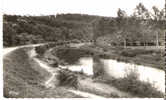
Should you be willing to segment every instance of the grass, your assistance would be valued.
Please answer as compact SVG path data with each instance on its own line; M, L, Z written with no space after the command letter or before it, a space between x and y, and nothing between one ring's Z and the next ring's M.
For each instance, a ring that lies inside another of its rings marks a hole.
M149 83L139 81L136 73L129 73L131 74L126 74L128 75L124 78L117 79L111 78L113 79L105 82L108 84L109 84L113 85L118 88L118 89L123 91L130 92L134 95L136 95L140 97L163 97L163 94L160 92ZM76 62L80 57L87 56L91 55L91 51L93 51L93 48L92 50L85 48L75 49L77 48L60 48L56 51L53 52L59 57L59 58L64 60L70 64L73 64L73 62ZM94 50L95 54L96 55L100 58L105 58L107 59L111 57L116 57L113 59L116 59L120 61L125 61L129 60L128 58L127 60L122 56L127 56L125 55L118 57L116 56L118 55L110 55L106 53L102 54L104 52L98 52ZM81 90L93 93L102 95L108 97L118 97L117 95L113 94L105 94L101 93L98 91L88 88L84 87L86 89L81 89ZM151 51L146 51L142 50L138 51L127 50L124 52L131 52L135 54L135 56L138 55L142 54L143 55L148 53L150 54L153 52ZM63 80L63 78L60 78L62 83L65 82L65 83L63 84L71 83L68 81L66 81L67 80L69 79L65 78L65 81ZM98 76L100 76L101 73L102 75L102 71L97 71L96 74ZM70 76L69 75L65 75L62 73L63 74L62 77L66 77ZM72 83L71 85L73 85Z
M151 54L155 51L150 50L136 49L135 50L131 49L125 49L121 51L120 54L120 55L128 57L133 57L137 55L144 54Z
M109 93L104 91L98 90L96 86L96 88L89 86L84 85L83 86L82 81L85 81L89 79L92 81L88 81L88 84L94 84L93 81L93 79L92 79L88 76L86 76L86 75L82 73L69 71L68 69L63 69L65 70L61 70L58 76L59 81L60 81L59 85L61 86L65 86L71 88L76 89L80 91L91 93L97 95L102 96L106 98L117 98L121 97L117 94L119 93L113 92Z
M10 54L3 58L3 72L4 86L4 97L9 98L58 98L69 98L74 97L76 98L81 96L79 96L69 92L63 87L57 87L53 90L54 89L49 89L45 88L43 84L48 77L50 76L48 72L41 68L38 64L28 57L28 56L25 49L19 49L10 53Z
M120 90L124 91L129 92L132 94L142 98L163 98L164 96L164 94L156 89L154 86L147 82L143 82L138 79L138 75L135 71L131 71L129 74L128 72L124 78L120 78L116 79L112 77L110 81L110 79L108 80L106 80L103 82L114 86Z
M163 52L161 51L148 50L134 49L135 50L128 49L124 49L126 50L122 50L120 54L119 54L121 58L122 59L126 59L127 62L130 60L136 64L154 67L155 68L162 69L163 71L164 67L164 61L163 56L162 58Z
M94 88L86 87L79 87L79 90L90 93L97 95L102 96L106 98L120 98L120 96L116 93L113 92L108 94L109 93L105 93L102 91L101 93L101 91Z
M94 54L92 55L96 55L100 58L107 59L112 59L123 62L131 63L131 62L135 64L147 66L156 68L164 70L165 66L164 61L164 52L161 50L151 50L147 49L149 50L143 49L133 49L127 48L125 49L120 47L116 47L102 46L104 45L100 46L96 45L98 46L91 45L93 46L85 46L81 47L81 49L85 49L88 50Z
M57 49L56 53L53 53L57 55L56 56L61 60L65 62L70 65L71 64L76 64L81 57L86 57L90 56L90 52L89 52L86 50L74 48L61 48Z
M88 56L93 56L91 57L98 56L99 58L108 59L112 59L123 62L129 63L133 63L135 64L147 66L164 70L164 65L165 67L163 56L164 58L164 52L161 50L152 50L140 49L138 48L134 49L126 48L126 49L119 47L111 47L99 46L91 45L89 46L85 45L79 48L74 48L63 46L55 47L53 51L52 55L56 56L60 59L60 63L63 64L75 64L77 63L79 58L81 57Z
M165 69L162 67L163 66L157 63L165 63L163 62L161 57L162 53L161 51L146 50L134 49L135 50L129 49L122 49L114 48L104 49L100 48L93 46L85 46L78 49L74 48L60 48L57 53L57 50L56 52L57 56L61 59L70 64L73 64L78 61L79 58L85 56L92 56L93 54L93 57L96 56L100 58L109 59L114 59L120 61L130 62L132 59L132 64L133 62L136 64L146 65L157 68L161 69ZM129 92L129 91L134 95L136 95L140 97L154 97L156 98L163 97L163 92L162 94L159 90L158 92L157 89L149 83L138 80L138 77L136 73L129 73L131 74L127 74L125 78L121 78L119 79L111 78L113 79L105 82L108 84L109 84L113 85L119 89L123 91ZM98 77L97 73L102 74L102 72L98 71L100 72L96 72L96 74ZM85 89L85 90L94 92L93 91L95 90L91 90Z

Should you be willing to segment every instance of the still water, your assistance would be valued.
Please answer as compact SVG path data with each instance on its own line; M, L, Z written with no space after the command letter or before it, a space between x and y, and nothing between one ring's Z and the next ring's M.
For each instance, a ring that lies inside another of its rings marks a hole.
M138 75L139 80L146 82L148 82L154 85L156 88L164 93L165 91L165 72L162 70L154 68L147 66L133 64L129 63L119 62L115 60L109 59L101 59L101 62L104 68L105 73L109 76L112 76L116 78L122 78L126 76L126 74L131 72L132 71L136 71L139 76Z
M72 71L77 72L82 72L87 75L93 75L93 58L91 57L83 57L78 60L78 64L71 65L67 65L63 66L61 65L58 67L65 68L66 68Z
M126 76L126 75L132 71L136 71L139 76L138 77L140 81L148 82L155 86L159 91L165 92L165 72L162 70L154 68L147 66L132 64L131 63L119 62L115 60L109 59L100 59L101 66L98 67L103 67L105 74L107 77L122 78ZM83 57L78 60L78 64L76 65L60 66L63 67L68 68L69 70L77 72L82 72L87 75L93 75L94 70L94 61L92 57Z

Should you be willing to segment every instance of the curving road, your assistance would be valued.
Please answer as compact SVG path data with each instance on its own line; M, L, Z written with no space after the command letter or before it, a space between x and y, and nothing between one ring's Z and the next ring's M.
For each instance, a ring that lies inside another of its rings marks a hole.
M13 47L3 48L3 57L10 53L11 52L17 49L27 47L34 47L44 45L48 43L41 43L39 44L35 44L25 45Z
M3 57L4 57L16 50L21 48L28 47L34 47L44 45L48 43L43 43L41 44L36 44L26 45L13 47L5 48L3 48ZM104 97L89 93L81 91L71 90L70 88L69 92L71 92L75 94L79 95L86 98L104 98ZM41 67L42 68L43 68L47 71L51 73L52 75L53 76L51 77L45 82L48 84L44 84L48 86L51 85L49 83L51 82L48 82L52 80L52 78L53 77L54 77L54 73L50 72L49 68L50 67L46 65L41 62L40 60L33 58L33 54L34 54L33 52L33 48L32 50L32 54L33 53L31 56Z
M33 48L30 52L30 57L32 57L32 59L33 59L39 64L41 68L45 69L47 71L53 75L47 80L46 79L45 86L48 87L52 88L52 84L51 83L53 82L51 82L56 74L54 73L56 73L55 70L54 70L49 66L43 62L38 59L34 58L35 54L36 55L34 51L34 50ZM6 48L3 49L3 57L4 57L9 54L13 51L16 51L14 50L26 47L34 47L44 45L49 43L43 43L41 44L37 44L27 45L14 47ZM81 96L83 97L90 98L103 98L105 97L101 96L90 93L77 90L73 90L69 89L68 91ZM111 92L115 92L119 94L120 95L124 95L122 96L126 95L130 97L132 96L129 96L129 94L124 93L120 91L118 91L115 89L111 87L112 88L108 88L111 89ZM94 83L92 82L89 84L94 85ZM101 87L103 87L102 85Z

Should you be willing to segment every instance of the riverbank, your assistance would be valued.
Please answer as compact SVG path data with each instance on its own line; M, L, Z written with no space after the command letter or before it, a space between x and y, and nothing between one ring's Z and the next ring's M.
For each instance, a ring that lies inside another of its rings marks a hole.
M134 96L133 96L128 93L126 93L122 91L120 91L114 87L112 87L106 84L102 83L95 82L92 78L93 76L86 75L80 72L78 72L82 69L75 71L74 72L75 68L71 68L71 71L69 71L78 77L79 86L78 84L77 90L78 92L78 90L86 93L90 93L93 94L107 98L119 98L124 97L122 98L136 97ZM57 70L66 70L67 68L68 72L72 66L72 64L69 68L68 64L66 67L65 65L61 66L59 64L59 67L55 67L48 64L48 62L45 62L43 58L37 58L36 60L41 63L41 67L42 66L50 72L52 73L52 77L50 77L50 79L45 83L50 83L50 86L54 88L56 83L52 84L53 80L58 80L53 76L56 74ZM79 66L78 64L76 69L80 67ZM108 91L104 91L107 89L108 89ZM73 89L72 91L74 91ZM40 59L42 60L39 60ZM48 85L49 87L49 84Z
M93 77L99 76L97 75L99 71L97 71L95 70L99 70L101 71L101 65L103 69L104 67L104 72L101 72L106 74L107 72L113 74L108 74L107 78L109 75L110 77L110 78L106 80L110 80L112 75L112 77L116 77L113 83L119 82L123 83L119 85L111 84L112 81L107 83L121 89L123 92L123 90L126 91L126 88L129 87L131 91L129 91L135 95L137 95L140 97L163 97L162 93L159 91L158 90L164 91L163 90L163 86L164 84L162 80L164 79L164 74L160 73L157 74L155 70L150 70L155 68L150 67L142 66L144 65L139 66L135 65L136 67L140 67L138 69L140 75L139 76L138 75L139 79L136 79L132 77L132 79L130 79L123 84L124 79L129 79L124 76L127 74L125 69L131 70L130 69L134 68L133 64L121 62L117 61L118 64L114 63L106 63L100 64L100 68L94 67L93 63L94 63L93 59L94 55L92 52L88 52L91 50L86 50L86 48L81 48L83 47L77 48L66 47L62 48L53 48L47 51L49 51L44 55L47 59L47 63L51 61L48 60L53 60L50 62L56 62L56 59L51 59L54 57L55 57L59 58L60 62L63 61L63 67L66 66L66 68L72 71L76 71L81 73L86 74L90 71L95 72L96 71L97 73L92 73ZM151 77L151 75L147 75L146 72L151 72L151 74L154 74L153 73L161 76L161 78L157 78L158 80L154 80L155 78ZM144 88L148 89L147 90L145 95L140 93L144 91ZM103 59L103 58L97 55L97 58L101 60ZM133 87L131 86L135 85L137 84L139 88L138 90L137 87ZM156 81L155 86L152 85L154 81ZM131 84L132 82L130 81L137 82L132 84ZM106 60L112 60L108 58L107 58ZM94 90L88 90L89 91L96 91ZM129 65L131 68L128 69ZM160 88L155 88L159 86ZM116 79L116 78L120 78L121 79ZM55 67L54 65L51 67ZM145 72L142 74L140 73ZM88 91L86 90L84 90L84 91ZM160 69L155 69L158 70ZM91 83L94 84L96 83ZM100 92L95 92L98 93ZM65 61L65 65L64 63ZM86 68L87 66L87 70ZM92 71L91 69L92 67ZM134 89L134 93L133 91Z
M158 50L156 46L156 49L151 47L147 48L149 47L144 48L142 47L129 47L125 48L121 47L114 47L103 45L94 45L91 43L65 43L50 43L44 46L40 46L36 48L37 53L41 56L42 55L47 51L51 49L52 49L53 53L55 54L58 49L61 49L59 53L65 53L64 50L64 49L68 49L72 48L74 51L74 48L78 50L79 49L81 53L83 51L84 54L80 53L81 54L78 54L76 50L75 56L76 54L79 56L84 55L89 56L97 56L101 58L113 59L121 62L132 63L138 65L142 65L151 67L159 69L164 70L165 66L164 61L164 51L162 48L158 48ZM59 56L65 59L65 56ZM73 58L72 57L71 62L73 62ZM71 53L67 54L69 55ZM69 57L71 57L70 56L66 56ZM68 62L70 62L69 60Z
M51 89L44 87L44 83L47 78L50 77L50 72L49 74L46 70L42 69L41 68L37 63L28 56L27 51L27 50L22 48L13 51L8 55L6 55L3 59L3 68L4 78L4 97L9 98L81 98L82 96L77 95L71 92L66 91L66 88L62 87L58 87L54 89ZM25 61L22 61L23 60Z
M93 53L101 58L111 59L116 60L120 62L132 63L138 65L142 65L151 67L163 70L165 69L164 58L164 50L160 49L155 50L153 49L146 49L140 48L142 49L136 48L129 48L115 47L103 46L99 45L95 45L87 46L85 45L80 48L84 50L88 50L88 51Z

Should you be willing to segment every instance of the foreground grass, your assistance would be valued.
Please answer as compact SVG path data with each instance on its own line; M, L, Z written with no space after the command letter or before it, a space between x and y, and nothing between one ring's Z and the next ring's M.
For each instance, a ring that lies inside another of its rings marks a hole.
M10 53L10 54L3 58L3 69L4 73L3 77L4 81L4 97L9 98L58 98L56 97L61 98L67 97L65 98L76 97L81 97L66 91L66 89L62 87L58 87L54 89L48 89L43 86L43 84L47 77L51 76L50 75L48 72L43 69L41 69L39 65L31 59L29 57L27 53L26 54L26 49L19 49Z
M116 88L111 87L108 85L104 83L99 82L95 82L90 76L87 76L81 73L77 72L73 72L66 69L62 69L64 70L61 70L57 78L58 78L59 82L60 87L61 86L64 86L74 89L84 92L90 93L100 96L107 98L122 98L120 97L126 98L133 97L132 95L125 93L115 89ZM108 90L106 91L105 89L107 88Z
M119 78L117 79L112 77L111 80L109 76L109 79L101 79L97 80L100 82L104 82L104 83L112 85L119 89L119 90L129 92L134 95L142 98L163 98L164 96L165 95L161 92L156 89L158 88L156 88L152 85L149 83L140 81L138 78L138 75L134 72L129 73L131 74L127 74L127 76L123 78Z

